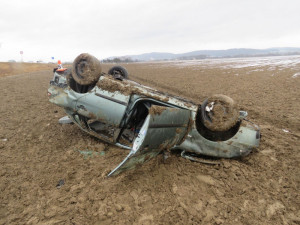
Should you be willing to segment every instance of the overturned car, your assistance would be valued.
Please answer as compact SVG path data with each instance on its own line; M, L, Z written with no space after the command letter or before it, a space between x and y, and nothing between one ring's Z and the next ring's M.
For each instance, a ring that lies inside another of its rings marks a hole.
M165 150L181 149L183 157L193 159L188 153L217 157L230 158L244 156L250 153L253 148L259 146L260 136L260 131L258 126L246 120L247 112L238 110L233 100L225 95L215 95L207 99L201 104L196 104L183 98L163 93L128 79L128 72L122 66L115 66L110 69L107 74L102 72L100 62L94 57L85 53L80 55L74 60L72 69L55 69L48 91L49 101L64 108L70 119L84 131L102 140L130 151L128 155L108 176L115 175L132 168L149 160Z

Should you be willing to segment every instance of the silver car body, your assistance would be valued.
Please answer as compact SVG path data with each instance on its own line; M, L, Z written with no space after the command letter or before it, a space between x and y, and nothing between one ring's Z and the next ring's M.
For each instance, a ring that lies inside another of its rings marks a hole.
M142 85L130 80L118 80L107 74L102 74L96 84L89 90L84 93L80 93L70 86L70 81L68 82L66 73L55 72L52 80L48 89L49 101L59 106L64 108L67 114L72 120L77 125L84 131L104 141L126 149L130 150L129 154L109 175L115 175L123 171L134 168L137 165L146 162L157 155L164 150L181 149L187 152L216 157L229 158L244 156L250 153L253 148L259 146L260 136L259 127L245 120L247 113L243 111L240 112L239 124L235 133L232 137L227 140L221 141L213 141L206 138L197 130L196 119L197 113L200 106L182 98L166 94ZM142 114L141 119L134 124L134 121L139 113Z

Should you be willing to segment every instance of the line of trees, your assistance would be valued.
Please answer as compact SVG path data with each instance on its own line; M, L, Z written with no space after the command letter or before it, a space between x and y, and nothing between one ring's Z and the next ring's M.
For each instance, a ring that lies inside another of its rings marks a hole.
M133 60L130 58L116 58L118 57L111 59L106 59L102 60L104 64L105 63L125 63L138 62L138 60Z

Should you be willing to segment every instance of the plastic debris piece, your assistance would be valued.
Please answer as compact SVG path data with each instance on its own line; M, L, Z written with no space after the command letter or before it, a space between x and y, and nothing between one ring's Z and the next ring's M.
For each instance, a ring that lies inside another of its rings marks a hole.
M98 152L92 150L88 150L88 149L86 150L75 150L77 151L84 156L84 159L88 159L89 157L98 156L104 156L105 154L105 152L104 151Z
M300 76L300 71L299 73L295 73L292 77L292 78L296 78L296 77Z
M55 186L59 189L65 184L64 179L60 179L62 180L59 180L58 184Z
M92 157L93 153L93 151L85 150L87 151L78 150L80 154L84 155L84 159L86 159L90 157Z
M65 117L60 118L58 122L61 124L70 124L74 122L67 116L63 116Z

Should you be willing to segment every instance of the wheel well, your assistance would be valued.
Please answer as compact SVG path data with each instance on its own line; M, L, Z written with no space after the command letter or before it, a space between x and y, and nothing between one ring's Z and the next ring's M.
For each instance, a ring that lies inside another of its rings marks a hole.
M94 88L97 82L95 82L89 85L82 85L76 82L74 78L72 77L72 73L71 70L67 76L67 82L69 87L74 91L78 93L86 93Z

